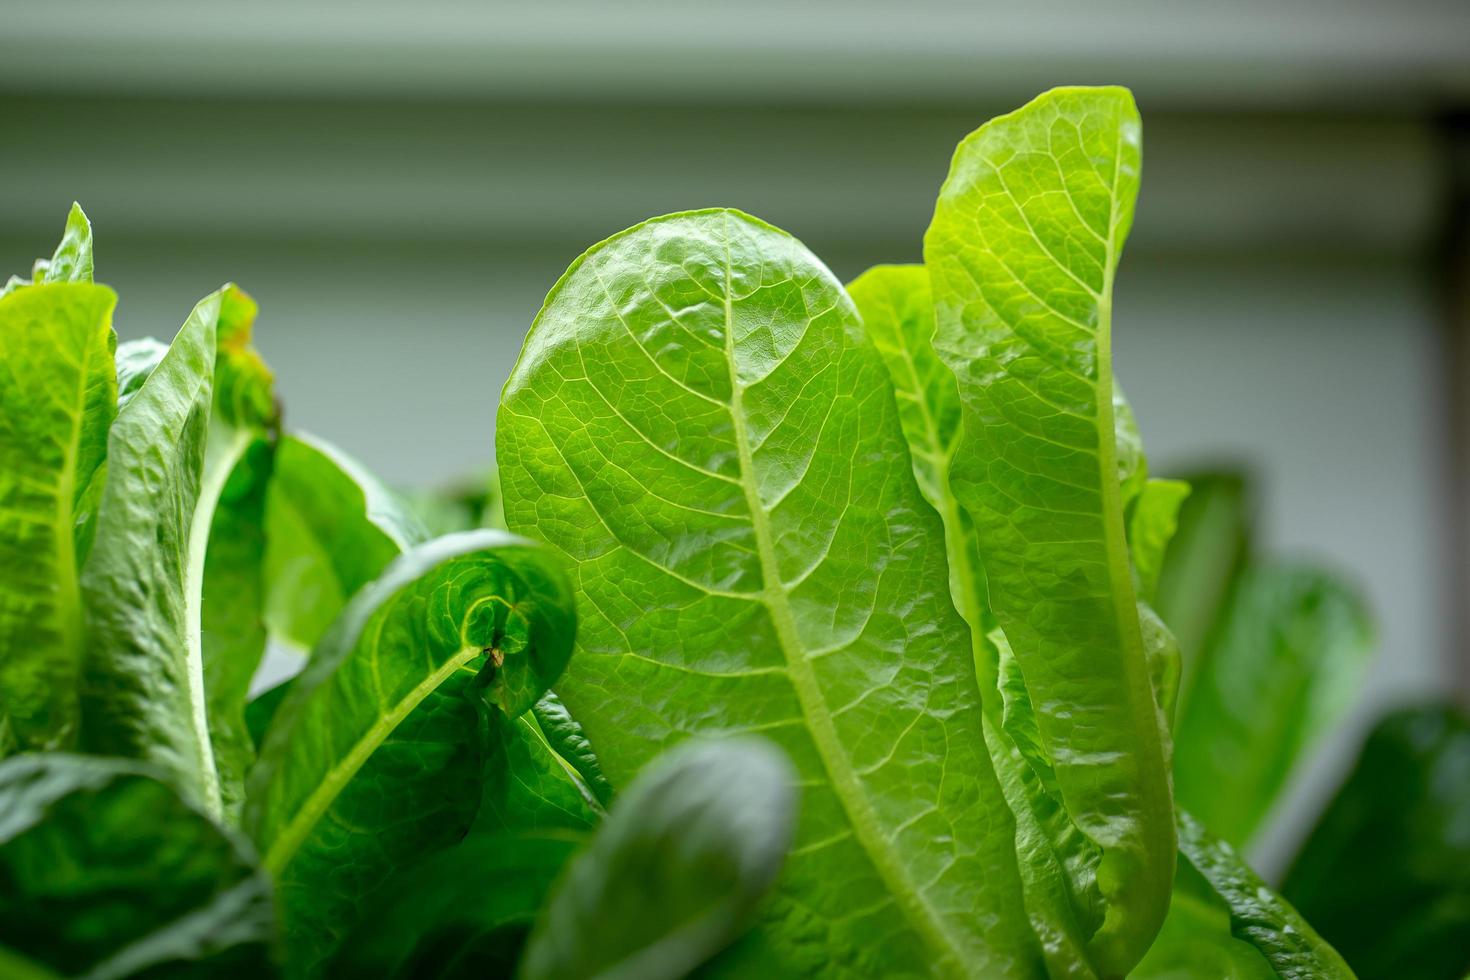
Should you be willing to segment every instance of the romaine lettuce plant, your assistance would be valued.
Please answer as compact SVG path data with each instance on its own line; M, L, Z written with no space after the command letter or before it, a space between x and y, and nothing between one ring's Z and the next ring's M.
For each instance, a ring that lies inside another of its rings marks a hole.
M1352 976L1336 952L1173 797L1171 724L1181 679L1179 644L1151 604L1176 581L1164 568L1187 485L1149 477L1138 429L1112 369L1112 290L1140 183L1141 123L1125 89L1056 89L960 143L924 242L924 265L878 267L845 287L794 237L738 210L714 209L655 217L588 250L552 289L506 386L497 424L500 494L416 509L327 442L284 429L269 370L250 344L255 305L232 285L202 300L171 343L115 344L110 290L92 284L91 230L77 208L55 257L0 296L0 748L0 967L20 976L234 975L558 978ZM301 672L266 692L251 688L270 638L304 652ZM501 503L509 530L445 530Z

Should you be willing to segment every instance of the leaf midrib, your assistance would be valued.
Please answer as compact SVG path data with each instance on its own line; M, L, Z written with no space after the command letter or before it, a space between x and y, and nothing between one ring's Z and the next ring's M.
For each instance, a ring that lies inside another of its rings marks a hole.
M770 522L754 480L754 463L743 405L744 386L738 374L734 344L732 289L733 260L730 253L727 215L724 273L725 354L730 383L730 412L740 468L739 482L746 499L762 571L763 587L757 598L770 615L803 715L834 792L847 815L855 837L914 930L937 954L938 963L953 967L963 963L962 948L916 886L886 840L872 806L838 736L822 692L802 643L776 557Z
M304 799L294 814L274 837L263 858L262 865L274 875L280 875L316 824L335 801L340 792L395 729L419 704L458 670L485 652L478 645L467 645L448 658L387 711L379 715L375 722L323 776L316 789Z

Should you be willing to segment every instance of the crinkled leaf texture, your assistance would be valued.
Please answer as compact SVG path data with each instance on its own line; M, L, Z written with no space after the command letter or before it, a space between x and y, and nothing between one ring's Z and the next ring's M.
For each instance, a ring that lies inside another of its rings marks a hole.
M1287 875L1282 891L1325 937L1332 941L1365 980L1413 977L1428 980L1459 980L1470 971L1470 766L1470 715L1460 706L1427 703L1391 713L1371 732L1353 771L1312 832Z
M1111 339L1113 281L1138 192L1142 131L1131 95L1121 88L1054 90L980 128L959 145L924 242L935 307L935 349L957 378L963 423L950 481L958 500L975 525L991 608L1014 654L1050 776L1069 819L1102 852L1095 873L1103 914L1088 942L1100 973L1126 973L1147 950L1167 911L1176 858L1166 720L1156 686L1166 695L1174 651L1166 630L1139 601L1127 538L1126 509L1147 479L1137 434L1113 377Z
M1344 715L1356 696L1375 643L1374 631L1365 604L1355 591L1333 576L1311 568L1270 564L1247 567L1238 578L1207 647L1176 735L1175 776L1178 801L1220 838L1242 847L1262 825L1293 770Z
M584 853L577 857L554 892L527 946L520 973L523 980L681 980L744 932L756 905L775 880L790 843L796 808L795 775L788 761L768 740L744 738L681 745L656 761L629 786Z
M110 289L83 283L21 286L0 299L0 524L0 731L0 756L7 742L20 749L60 748L75 745L79 724L78 688L84 649L79 568L87 553L83 530L89 523L89 490L104 467L108 430L114 415L113 331L110 318L116 299Z
M1157 940L1132 976L1140 980L1194 980L1203 976L1225 980L1275 980L1351 980L1355 976L1338 953L1285 901L1256 876L1228 845L1209 834L1198 820L1181 810L1179 814L1180 857L1169 915Z
M148 760L168 772L188 796L216 816L223 813L220 785L206 713L199 605L212 494L205 473L220 292L198 303L164 356L114 421L108 439L106 478L98 510L96 536L81 579L87 634L87 657L82 682L83 746L93 751Z
M0 971L11 977L84 977L90 980L143 976L190 978L255 978L271 976L275 923L268 878L257 870L249 844L221 828L162 781L160 770L127 760L49 753L20 756L0 764Z
M967 628L950 603L943 529L915 483L883 361L864 336L851 302L827 269L792 237L738 211L712 210L659 217L613 237L582 256L550 293L505 390L496 431L508 525L552 542L570 559L580 604L579 654L557 690L590 739L615 787L661 751L691 735L766 734L788 752L804 788L804 803L792 859L752 941L784 975L1028 976L1043 973L1041 953L1022 904L1011 817L986 751Z
M323 639L275 713L249 780L244 822L278 881L294 970L311 971L340 939L357 901L400 866L459 840L471 823L480 799L480 705L511 718L529 709L563 670L572 648L575 620L569 587L548 549L499 532L480 531L450 535L407 552L354 597Z

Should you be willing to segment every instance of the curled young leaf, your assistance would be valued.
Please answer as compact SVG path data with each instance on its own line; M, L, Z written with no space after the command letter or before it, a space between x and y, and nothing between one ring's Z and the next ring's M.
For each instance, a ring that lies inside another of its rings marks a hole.
M271 723L248 783L244 822L279 884L290 946L301 969L310 969L336 942L357 899L400 865L459 839L479 807L479 701L512 718L529 708L561 673L572 650L574 607L565 579L547 550L498 531L453 534L409 551L354 597L318 645L306 670L290 686Z

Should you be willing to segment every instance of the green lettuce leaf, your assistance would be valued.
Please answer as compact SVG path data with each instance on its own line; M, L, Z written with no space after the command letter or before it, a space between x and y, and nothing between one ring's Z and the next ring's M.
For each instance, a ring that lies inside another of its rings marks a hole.
M6 731L0 750L61 748L75 744L79 721L78 690L84 645L79 569L87 553L86 529L96 502L88 491L105 467L107 435L114 413L115 385L111 315L116 299L110 289L86 284L57 284L19 287L0 299L0 516L0 727Z
M272 473L279 412L275 401L273 375L250 342L257 306L238 286L226 285L221 296L212 410L204 478L210 497L201 496L200 507L212 507L203 567L201 611L202 653L208 714L226 813L236 819L243 800L244 777L254 754L244 715L250 685L266 647L264 558L267 491Z
M90 222L78 203L74 203L68 215L62 238L50 259L38 259L33 266L32 279L28 281L13 275L0 290L0 298L24 286L51 283L92 283L94 266L92 233Z
M935 349L958 379L964 430L951 474L954 491L974 523L985 565L990 603L1025 679L1038 729L1069 817L1103 851L1096 878L1105 901L1105 918L1089 946L1103 973L1124 973L1145 953L1166 912L1173 876L1175 845L1167 757L1167 726L1154 693L1150 661L1126 537L1125 505L1146 474L1126 421L1129 416L1113 381L1111 346L1112 291L1116 267L1133 215L1140 167L1140 124L1130 93L1121 89L1057 89L979 129L960 144L924 242L936 309Z
M1241 847L1260 829L1294 768L1343 715L1357 695L1375 640L1370 617L1357 593L1332 576L1313 569L1279 565L1258 565L1247 568L1239 577L1213 637L1175 736L1175 784L1178 801L1219 837Z
M847 288L888 370L919 488L943 521L952 599L970 627L974 669L985 715L985 740L1001 785L1017 823L1016 848L1028 911L1053 977L1090 977L1086 942L1101 922L1095 882L1097 851L1070 822L1057 796L1054 776L1042 744L1021 672L988 606L984 572L974 527L952 490L951 471L961 432L959 392L954 375L933 350L934 312L928 272L921 266L879 266L864 273Z
M0 764L0 971L7 977L85 977L89 980L145 976L188 978L270 977L275 929L269 881L256 869L251 849L156 777L163 773L131 761L48 753L18 757Z
M421 523L406 503L339 448L299 432L281 439L268 492L265 578L268 584L267 626L274 635L309 651L315 646L350 598L404 551L428 539Z
M1355 975L1342 958L1285 899L1271 890L1237 855L1229 845L1211 835L1200 822L1181 809L1178 819L1178 836L1181 859L1187 863L1203 882L1208 888L1193 891L1196 901L1210 902L1226 911L1231 936L1258 952L1271 969L1266 975L1291 980L1351 980ZM1213 939L1201 935L1195 949L1209 948Z
M205 471L220 294L215 292L197 305L160 362L114 422L109 435L107 472L98 512L95 540L81 579L88 648L82 687L83 723L82 744L91 751L147 759L167 771L189 797L217 817L223 814L221 788L206 714L199 603L213 495Z
M1237 574L1249 560L1250 509L1246 484L1241 475L1226 473L1201 473L1188 476L1191 492L1181 505L1176 520L1177 528L1162 560L1154 606L1177 638L1182 652L1183 669L1180 686L1179 715L1187 713L1192 684L1199 670L1211 630L1215 628Z
M342 936L357 900L399 867L460 839L479 808L480 744L478 703L515 718L538 700L563 669L573 646L574 610L567 584L546 550L500 532L480 531L447 536L406 553L353 599L319 644L306 670L292 683L268 730L248 783L244 822L278 883L295 968L309 972Z
M1423 980L1459 980L1470 971L1470 767L1470 716L1459 706L1432 704L1402 709L1387 716L1371 733L1351 774L1325 811L1286 876L1283 892L1340 951L1365 980L1394 980L1405 976Z
M682 745L661 758L631 783L586 849L569 867L530 938L519 974L523 980L681 980L729 944L748 926L756 905L774 882L790 842L796 807L792 765L768 741L747 738Z
M950 602L942 527L915 484L883 362L865 338L851 302L826 268L789 235L736 211L714 210L659 217L611 238L581 257L551 292L505 389L496 431L508 525L551 541L571 560L580 603L579 655L557 691L591 738L612 785L621 785L662 749L694 734L764 733L785 748L799 771L805 799L795 852L761 929L786 973L866 976L937 971L974 976L1040 974L1042 957L1022 902L1011 817L986 752L966 626Z
M533 924L553 884L582 841L581 835L527 835L514 838L476 837L395 875L364 900L362 913L329 962L324 975L331 977L372 977L384 980L477 980L513 976Z
M1191 492L1191 484L1178 480L1149 479L1132 508L1128 523L1128 534L1130 550L1138 580L1139 595L1145 602L1156 601L1163 562L1169 545L1177 531L1179 511Z

